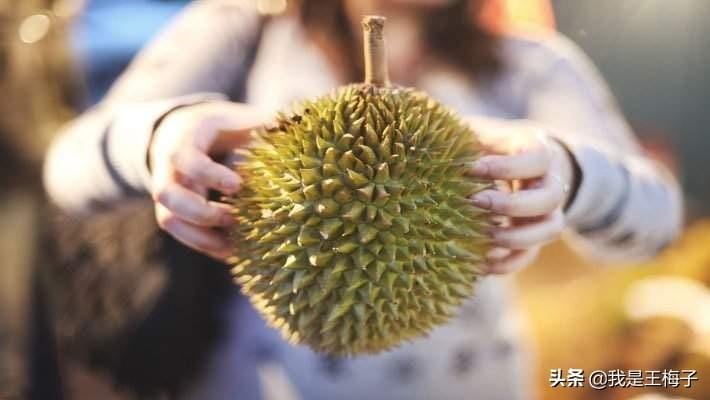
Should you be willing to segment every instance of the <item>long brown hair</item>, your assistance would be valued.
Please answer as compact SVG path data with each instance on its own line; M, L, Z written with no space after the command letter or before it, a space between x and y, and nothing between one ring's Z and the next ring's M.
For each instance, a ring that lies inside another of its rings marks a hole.
M498 36L481 25L475 18L485 5L486 0L453 0L447 4L431 10L420 22L424 29L423 36L427 50L435 57L457 68L473 80L477 80L485 76L493 75L500 70L501 64L498 48ZM300 0L300 19L306 30L315 42L322 47L333 63L344 71L351 82L361 80L363 66L361 50L357 49L358 43L345 12L344 0Z

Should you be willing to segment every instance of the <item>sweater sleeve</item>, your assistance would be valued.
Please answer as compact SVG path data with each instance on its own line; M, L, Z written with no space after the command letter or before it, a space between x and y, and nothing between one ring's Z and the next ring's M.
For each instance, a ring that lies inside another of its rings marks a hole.
M662 166L643 154L641 147L619 110L612 95L593 65L577 47L563 37L556 37L543 52L547 53L538 77L530 87L526 108L527 118L542 124L569 147L581 170L581 178L579 188L566 213L569 229L566 238L571 245L589 257L602 262L624 262L641 260L653 256L671 242L678 234L682 226L683 210L681 190L674 177Z
M62 128L50 147L44 164L44 183L50 198L62 208L73 213L84 214L107 207L129 196L143 195L149 191L150 177L147 167L147 149L154 129L164 115L178 107L223 98L233 89L240 77L246 74L247 60L257 38L260 24L258 15L247 1L227 0L197 0L189 5L169 26L141 51L99 104L85 112Z

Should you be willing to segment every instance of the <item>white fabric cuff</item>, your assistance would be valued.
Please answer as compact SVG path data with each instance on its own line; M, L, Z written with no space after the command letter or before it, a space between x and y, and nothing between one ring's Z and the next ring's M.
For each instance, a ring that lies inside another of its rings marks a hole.
M616 161L610 153L591 143L584 142L562 138L561 140L568 148L579 166L581 173L576 194L566 213L566 218L571 227L582 230L591 229L605 219L621 199L624 193L628 191L629 180L628 173L621 163Z

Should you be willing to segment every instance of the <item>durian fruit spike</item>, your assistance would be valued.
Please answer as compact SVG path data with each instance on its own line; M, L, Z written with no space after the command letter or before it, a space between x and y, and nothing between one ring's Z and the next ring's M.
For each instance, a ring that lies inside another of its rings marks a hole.
M233 272L236 281L259 312L292 343L307 344L316 351L337 355L376 353L427 334L434 326L445 323L463 300L471 296L489 240L484 233L489 224L489 215L472 204L468 198L488 185L465 175L466 167L477 158L478 145L471 129L449 110L420 91L388 84L383 31L384 17L367 17L363 22L365 37L366 83L343 86L327 96L305 101L290 115L280 115L275 126L256 131L256 140L236 169L244 178L243 190L233 200L235 218Z

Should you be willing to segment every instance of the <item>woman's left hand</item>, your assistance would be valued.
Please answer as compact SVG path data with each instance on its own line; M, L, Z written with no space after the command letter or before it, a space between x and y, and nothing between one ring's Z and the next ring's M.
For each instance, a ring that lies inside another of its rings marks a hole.
M495 180L504 183L496 188L482 191L473 196L472 201L477 206L491 211L500 218L495 219L501 223L490 230L495 247L489 252L486 268L488 274L503 274L517 270L531 263L537 255L541 246L557 238L566 226L562 208L567 200L574 178L573 161L560 143L550 138L543 129L527 121L512 121L481 119L471 119L470 122L482 146L484 154L471 168L470 175L481 178Z

